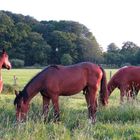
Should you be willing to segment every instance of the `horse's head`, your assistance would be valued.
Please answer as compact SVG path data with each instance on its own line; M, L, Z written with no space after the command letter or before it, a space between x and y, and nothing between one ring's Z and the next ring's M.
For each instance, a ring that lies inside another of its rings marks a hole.
M23 92L25 91L19 91L19 93L16 91L15 90L16 97L14 101L14 104L16 108L16 119L18 122L22 122L22 121L26 120L26 118L29 108L29 103L27 101L27 97L26 93Z
M3 48L2 54L0 58L0 66L9 70L10 68L11 70L11 64L8 58L8 56L5 50Z

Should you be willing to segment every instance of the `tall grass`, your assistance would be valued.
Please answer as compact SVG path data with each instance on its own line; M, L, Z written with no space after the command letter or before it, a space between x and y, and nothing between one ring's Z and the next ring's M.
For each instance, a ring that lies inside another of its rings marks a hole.
M59 101L60 103L60 111L61 121L57 123L53 123L53 108L51 103L50 107L49 118L49 122L45 124L42 114L42 100L41 95L38 94L31 102L30 109L26 123L17 124L15 120L15 109L13 103L15 96L10 94L4 94L4 93L0 95L0 139L7 140L12 140L10 139L19 140L19 139L26 140L96 140L128 140L140 140L140 104L139 100L140 96L139 95L138 100L129 102L125 102L124 104L120 105L119 100L119 91L115 90L112 94L109 100L109 105L106 107L99 107L96 114L97 116L97 121L95 125L89 123L87 115L87 109L86 102L82 93L78 94L74 96L66 97L60 97ZM19 69L6 72L8 71L3 71L3 79L10 85L12 81L8 81L15 73L18 77L18 83L22 90L23 87L32 76L40 70L17 70ZM109 71L106 72L109 73Z

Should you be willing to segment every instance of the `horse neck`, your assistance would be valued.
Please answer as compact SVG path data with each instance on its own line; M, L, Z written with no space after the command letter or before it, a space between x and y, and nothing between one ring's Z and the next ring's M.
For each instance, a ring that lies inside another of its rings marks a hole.
M112 78L109 82L107 87L108 87L109 96L110 96L112 92L113 92L116 87L116 85L113 79Z
M40 90L41 85L40 81L38 84L35 84L36 81L33 81L27 85L24 89L24 91L25 89L28 95L28 102L30 102L30 101L33 97L37 95Z

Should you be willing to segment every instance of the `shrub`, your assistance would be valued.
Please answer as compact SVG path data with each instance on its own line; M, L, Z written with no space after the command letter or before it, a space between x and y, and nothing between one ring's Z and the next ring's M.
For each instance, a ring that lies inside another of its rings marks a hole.
M40 64L36 63L33 65L33 68L40 68L42 66Z
M71 58L70 54L64 54L61 58L61 64L65 65L69 65L72 64L73 60L72 62L72 56Z
M11 59L10 62L11 60L12 67L16 68L20 68L24 66L24 60L18 59Z

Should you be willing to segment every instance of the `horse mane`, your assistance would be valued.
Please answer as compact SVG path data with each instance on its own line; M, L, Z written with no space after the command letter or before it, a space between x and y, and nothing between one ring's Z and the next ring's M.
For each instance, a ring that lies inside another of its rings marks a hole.
M25 90L31 82L42 73L50 68L60 69L59 68L57 65L50 65L47 67L43 69L45 70L43 70L34 76L27 84L24 88Z
M49 68L52 68L50 67L55 68L59 70L59 66L54 64L52 65L50 65Z

